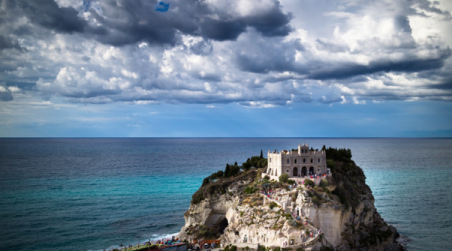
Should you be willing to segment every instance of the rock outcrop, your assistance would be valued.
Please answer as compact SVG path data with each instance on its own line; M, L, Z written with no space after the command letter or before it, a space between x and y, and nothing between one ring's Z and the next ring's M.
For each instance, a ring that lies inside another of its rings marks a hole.
M300 184L292 186L262 178L262 170L256 169L241 172L234 177L222 178L204 185L193 195L191 204L188 210L184 215L185 223L180 232L179 238L189 240L199 238L220 238L223 245L241 243L252 243L267 246L287 247L292 249L301 248L309 250L369 250L404 250L402 246L394 241L398 236L398 230L384 222L374 206L374 198L369 187L365 183L365 177L363 171L350 160L335 161L331 167L332 175L323 178L319 186L311 187ZM301 183L303 179L296 180Z

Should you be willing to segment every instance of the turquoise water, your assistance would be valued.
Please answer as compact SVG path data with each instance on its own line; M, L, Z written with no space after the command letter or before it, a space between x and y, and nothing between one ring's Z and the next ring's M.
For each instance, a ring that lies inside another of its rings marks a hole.
M63 139L0 139L0 250L102 250L123 244L127 245L172 235L178 232L184 223L183 214L188 208L192 194L199 188L203 178L213 172L224 168L226 163L243 162L252 155L258 155L262 148L265 153L270 149L285 149L294 148L304 141L315 148L321 148L323 144L327 146L352 148L354 162L363 168L376 200L375 205L385 220L411 239L408 245L408 250L449 250L451 245L452 221L451 211L452 197L450 192L452 181L452 139L327 139L257 138L173 138L163 139L157 138Z

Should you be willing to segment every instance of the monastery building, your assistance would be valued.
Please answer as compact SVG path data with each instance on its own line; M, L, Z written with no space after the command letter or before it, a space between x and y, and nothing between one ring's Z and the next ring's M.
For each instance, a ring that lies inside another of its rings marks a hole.
M308 144L298 145L298 151L293 151L283 150L279 152L275 150L274 152L268 151L268 166L267 173L262 175L268 175L272 179L278 180L279 176L284 173L288 174L290 178L301 177L308 175L312 175L316 174L318 175L330 172L326 164L326 156L325 151L311 151Z

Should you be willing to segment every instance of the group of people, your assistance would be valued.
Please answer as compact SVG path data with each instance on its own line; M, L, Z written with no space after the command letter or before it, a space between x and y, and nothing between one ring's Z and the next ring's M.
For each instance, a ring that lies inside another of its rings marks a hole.
M319 178L326 177L326 173L322 173L324 174L314 174L310 176L311 179L315 178Z
M268 198L273 199L273 195L277 194L276 193L276 192L275 190L271 190L267 191L263 190L262 192L261 190L261 194L267 195L265 196ZM277 198L276 199L277 201Z

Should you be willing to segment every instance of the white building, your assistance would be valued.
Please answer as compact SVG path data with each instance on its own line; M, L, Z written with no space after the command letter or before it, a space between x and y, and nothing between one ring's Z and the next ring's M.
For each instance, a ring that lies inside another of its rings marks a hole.
M279 152L275 150L274 152L268 151L268 164L267 173L264 173L263 176L268 175L272 179L278 179L281 174L285 173L289 175L289 177L303 177L307 175L320 174L329 173L326 163L326 155L324 151L311 151L308 144L298 145L298 151L291 151L283 150Z

